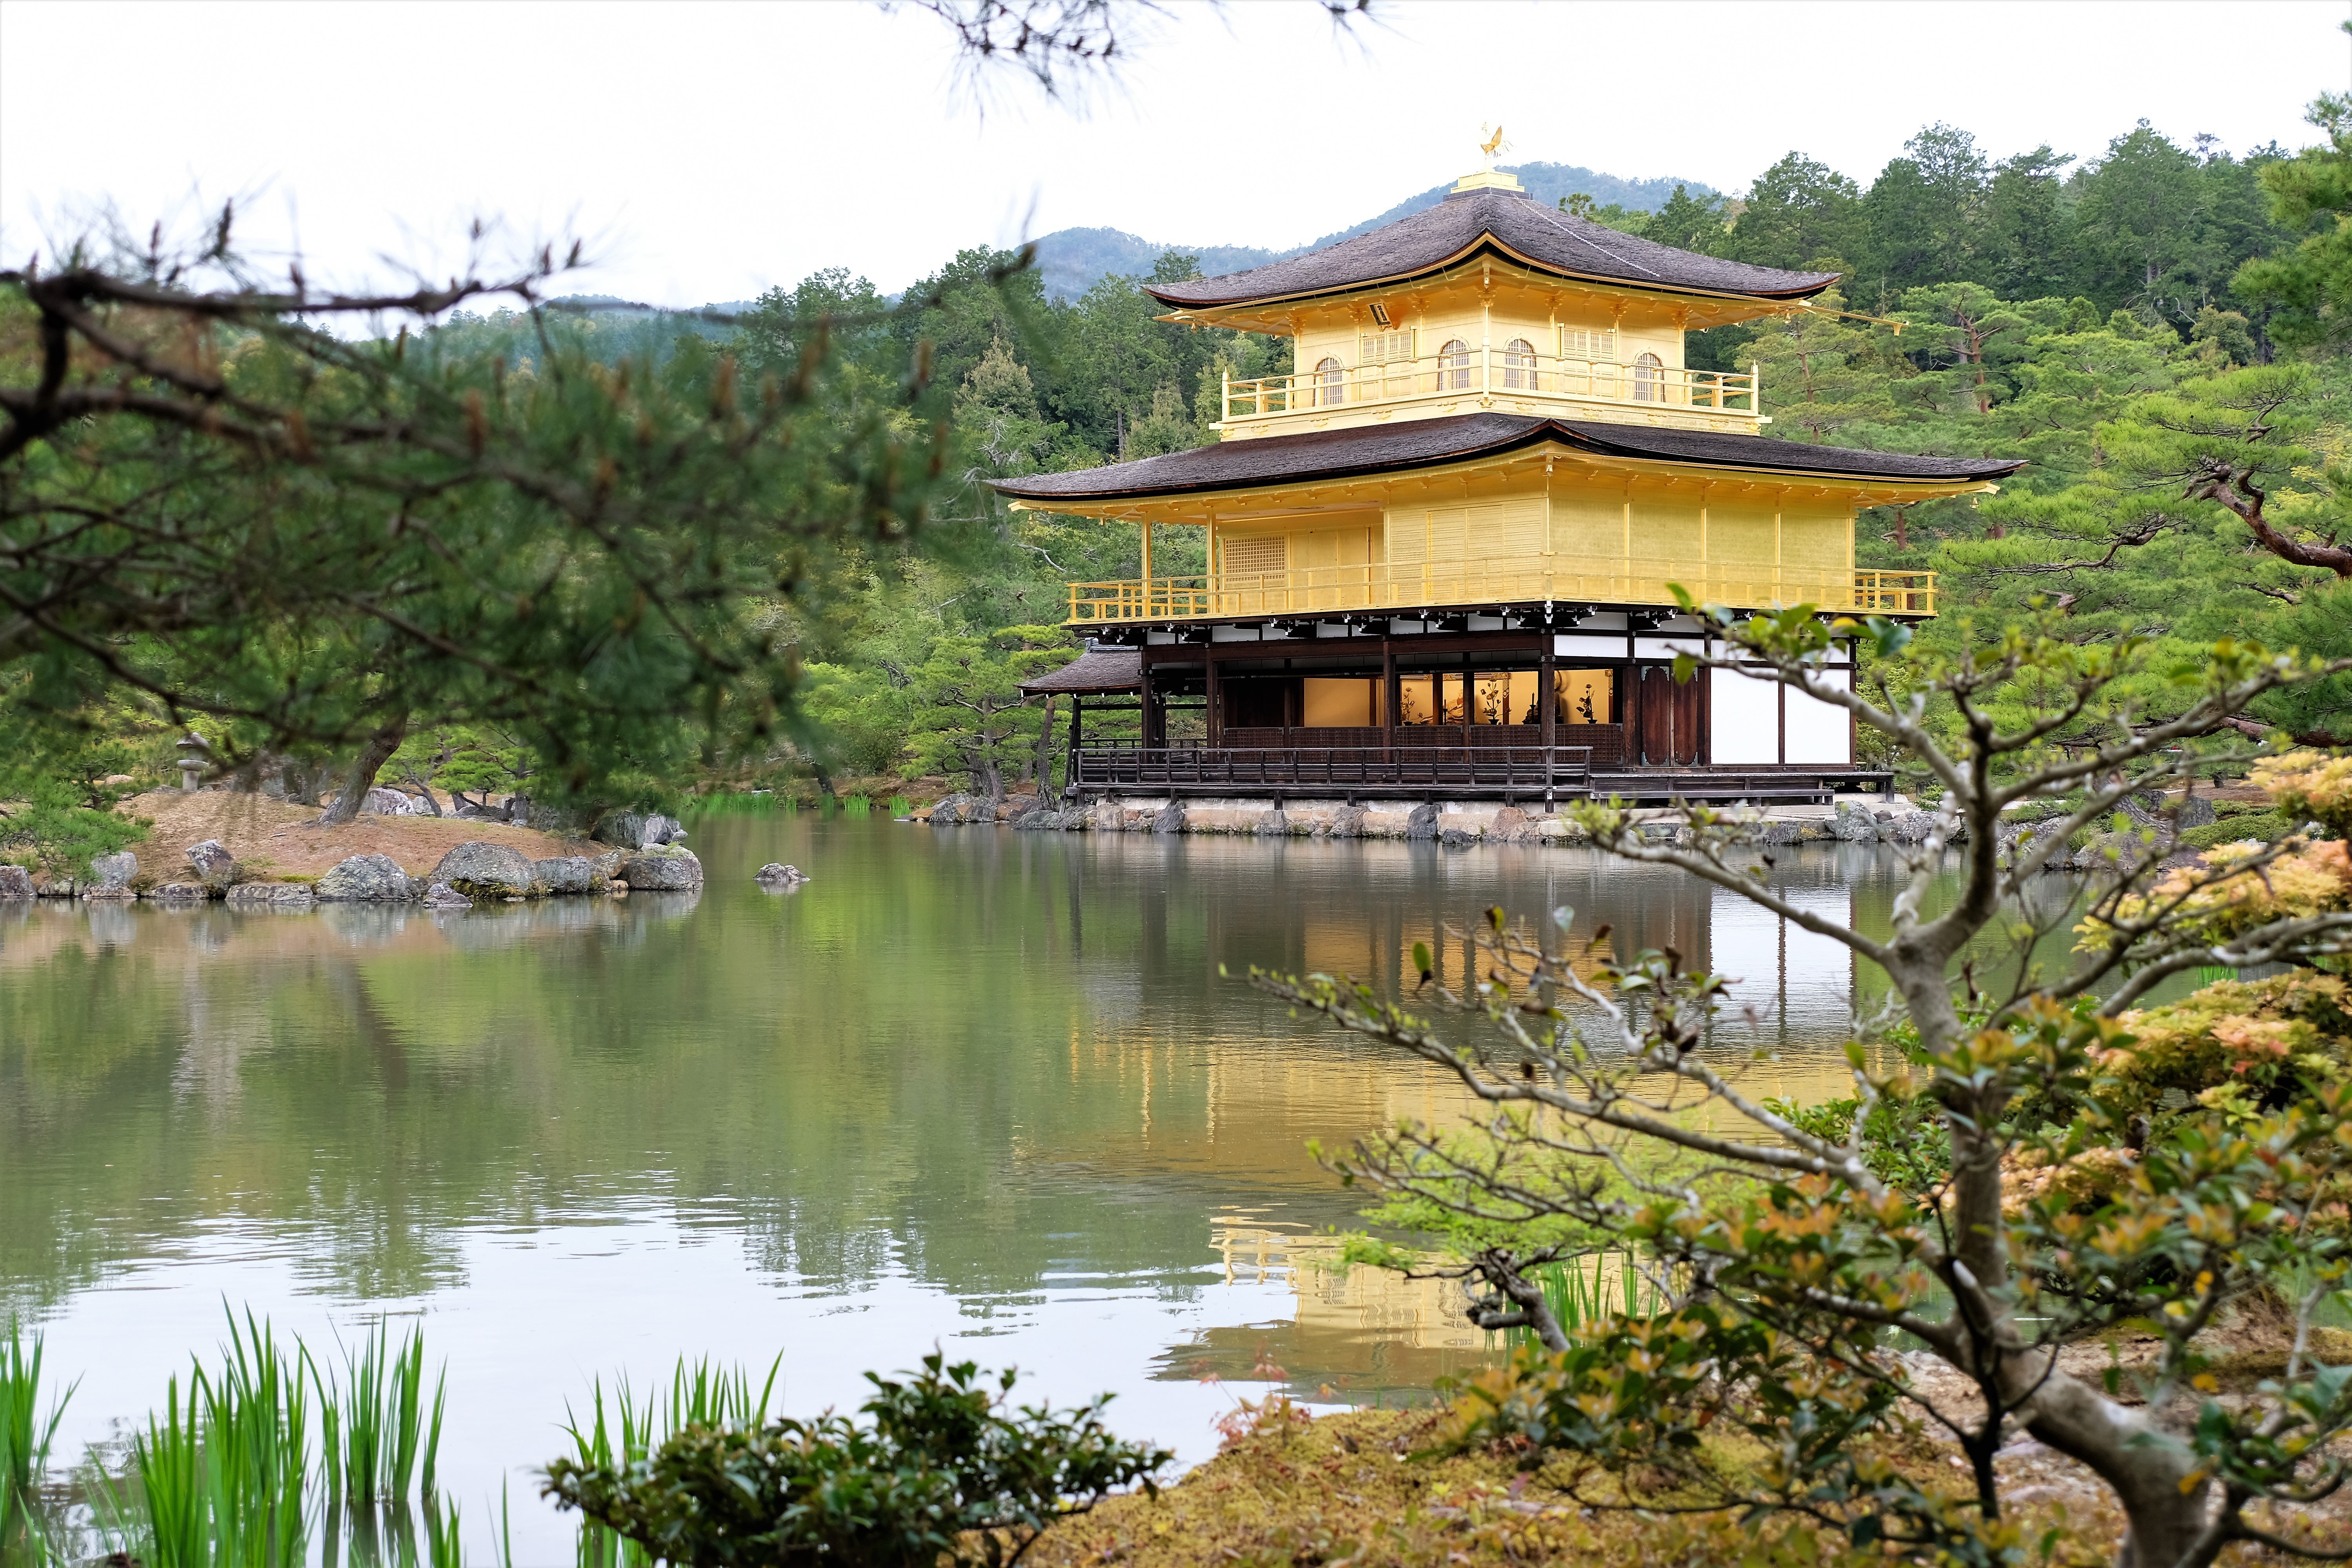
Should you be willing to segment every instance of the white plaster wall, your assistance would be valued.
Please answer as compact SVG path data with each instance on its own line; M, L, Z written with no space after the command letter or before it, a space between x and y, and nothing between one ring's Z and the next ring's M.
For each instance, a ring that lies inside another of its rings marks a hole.
M1786 761L1791 763L1849 764L1853 762L1850 718L1844 710L1824 703L1790 688L1786 694ZM1825 670L1821 678L1825 682L1851 690L1852 669Z
M1751 679L1737 670L1717 668L1706 672L1711 679L1712 729L1710 760L1716 765L1773 763L1779 763L1780 726L1776 688L1770 683Z

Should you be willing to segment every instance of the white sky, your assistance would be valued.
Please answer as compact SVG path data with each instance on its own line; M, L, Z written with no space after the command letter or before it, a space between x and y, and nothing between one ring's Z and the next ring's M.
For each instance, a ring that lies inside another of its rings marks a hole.
M313 279L395 280L385 256L446 273L473 217L499 218L510 250L562 233L585 236L599 267L566 289L680 305L743 298L839 264L895 289L964 247L1076 226L1113 226L1166 243L1294 245L1374 215L1411 193L1475 167L1478 126L1500 119L1518 159L1572 163L1630 177L1676 174L1732 191L1794 147L1866 182L1924 121L1962 124L1998 157L2042 142L2089 157L2143 116L2178 141L2211 132L2230 149L2315 139L2299 116L2317 91L2352 87L2345 0L2095 3L1391 4L1345 41L1309 0L1245 0L1219 12L1178 1L1116 88L1076 113L1003 78L984 116L955 84L948 29L925 13L843 3L624 4L104 4L0 0L0 255L14 266L75 233L95 204L110 201L139 231L246 197L245 243L259 256L299 249Z

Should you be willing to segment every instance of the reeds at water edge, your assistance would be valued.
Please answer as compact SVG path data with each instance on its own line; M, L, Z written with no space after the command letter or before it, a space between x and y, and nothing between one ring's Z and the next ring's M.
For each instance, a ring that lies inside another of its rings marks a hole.
M303 1568L310 1532L309 1410L300 1349L290 1354L279 1347L270 1328L248 1315L242 1328L231 1315L231 1342L216 1373L192 1365L184 1403L179 1377L169 1380L165 1405L132 1439L132 1496L110 1481L101 1483L101 1508L111 1549L152 1568Z
M1658 1310L1663 1301L1657 1290L1640 1272L1631 1257L1621 1254L1591 1254L1589 1274L1582 1258L1567 1259L1533 1271L1554 1317L1563 1330L1573 1335L1580 1328L1618 1311L1634 1317ZM1508 1331L1512 1344L1536 1344L1533 1330L1517 1328ZM1608 1266L1613 1257L1619 1266L1613 1279Z
M282 1347L269 1324L248 1312L241 1324L234 1314L217 1368L198 1362L168 1381L164 1404L132 1437L127 1474L95 1478L96 1528L108 1551L152 1568L303 1568L316 1535L322 1563L332 1568L347 1544L352 1563L420 1564L409 1493L421 1481L426 1511L424 1561L433 1568L459 1568L457 1510L433 1495L446 1394L446 1371L425 1403L423 1332L413 1329L396 1350L383 1324L344 1354L341 1378L334 1377L299 1340ZM317 1403L317 1470L313 1470L313 1395Z
M375 1332L344 1353L343 1378L331 1386L323 1369L306 1353L305 1358L320 1397L324 1475L330 1509L364 1509L379 1501L403 1507L410 1500L412 1482L419 1479L428 1500L433 1493L446 1399L446 1366L436 1379L428 1418L424 1403L424 1345L421 1327L413 1328L397 1351L392 1349L387 1325L379 1321Z
M47 1555L36 1508L36 1493L44 1479L52 1442L77 1383L53 1397L46 1419L40 1413L44 1341L38 1333L28 1337L12 1318L5 1342L0 1342L0 1560L11 1560L11 1553L21 1550L28 1561L37 1564Z

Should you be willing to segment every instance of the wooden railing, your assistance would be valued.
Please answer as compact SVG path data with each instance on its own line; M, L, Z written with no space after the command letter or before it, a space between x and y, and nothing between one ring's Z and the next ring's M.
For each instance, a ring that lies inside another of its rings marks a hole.
M1527 561L1387 563L1069 584L1069 625L1089 625L1376 610L1409 611L1545 602L1650 605L1675 604L1670 584L1679 584L1698 601L1745 608L1766 608L1808 603L1826 611L1931 616L1936 613L1936 573L1856 571L1825 574L1767 566L1682 568L1661 563L1609 563L1611 570L1591 571L1561 566L1546 557Z
M1582 746L1401 746L1229 748L1195 745L1148 747L1119 742L1083 742L1072 754L1070 784L1079 791L1118 787L1163 790L1180 794L1298 792L1341 795L1370 789L1418 790L1515 798L1583 793L1590 784L1593 749Z
M1743 374L1570 359L1539 354L1516 354L1487 346L1454 354L1223 383L1223 418L1238 421L1368 405L1492 394L1504 399L1536 398L1730 412L1756 416L1761 366Z

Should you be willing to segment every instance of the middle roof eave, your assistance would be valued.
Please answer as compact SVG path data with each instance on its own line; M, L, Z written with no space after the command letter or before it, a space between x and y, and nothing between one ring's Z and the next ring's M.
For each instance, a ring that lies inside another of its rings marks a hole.
M1136 500L1410 471L1472 458L1498 456L1549 440L1595 456L1899 484L1969 483L1999 479L2023 466L2024 459L1954 459L1856 451L1748 436L1563 420L1543 416L1477 413L1389 425L1258 437L1069 473L990 481L1003 494L1040 503Z

